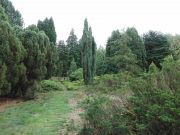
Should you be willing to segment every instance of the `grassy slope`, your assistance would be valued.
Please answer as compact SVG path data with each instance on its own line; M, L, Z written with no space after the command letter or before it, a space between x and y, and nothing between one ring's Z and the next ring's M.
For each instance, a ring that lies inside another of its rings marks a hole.
M35 100L24 102L19 104L15 107L8 108L5 112L0 113L0 135L53 135L58 134L60 129L63 128L63 124L67 119L66 114L70 112L72 110L71 109L68 105L68 101L73 95L73 93L68 91L64 91L60 92L61 91L56 91L54 92L49 92L37 100Z

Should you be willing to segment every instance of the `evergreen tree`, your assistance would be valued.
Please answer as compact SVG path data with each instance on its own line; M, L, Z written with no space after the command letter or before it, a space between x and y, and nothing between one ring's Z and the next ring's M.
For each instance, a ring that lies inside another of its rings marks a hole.
M0 96L16 96L18 92L19 88L19 86L18 84L21 78L25 73L25 68L23 63L22 62L24 58L25 52L25 51L22 45L18 39L17 39L15 34L14 33L12 28L8 22L7 23L7 18L1 6L0 8L0 17L3 19L0 19L0 69L1 73L0 74L0 78L2 79L0 82Z
M75 61L74 58L71 62L68 74L70 75L70 74L76 70L77 70L77 66Z
M162 68L161 64L160 64L163 60L169 53L169 45L167 37L161 33L153 31L149 31L148 33L144 34L144 42L146 51L147 59L147 68L148 70L149 66L152 62L160 69Z
M101 47L97 49L96 56L96 75L101 75L105 74L106 69L106 65L105 56L106 50L102 47Z
M58 58L57 67L57 75L62 77L66 77L67 76L68 68L68 57L69 59L68 54L68 49L64 42L65 41L59 41L57 50L59 59Z
M74 34L74 30L72 29L66 42L67 42L68 51L69 55L69 61L68 59L69 67L71 62L73 59L74 59L77 64L78 67L81 67L81 58L80 45L77 40L77 36Z
M180 35L174 35L176 36L168 35L167 35L170 46L170 52L173 57L174 60L179 60L180 58Z
M12 4L9 0L0 0L0 4L4 9L5 13L6 13L10 24L14 26L17 25L22 27L24 23L23 19L19 11L17 10L15 10L14 6Z
M113 31L111 37L108 39L106 49L106 53L107 71L105 72L110 73L118 73L120 71L126 71L135 72L137 65L136 67L137 62L136 57L132 52L128 46L129 42L129 38L126 33L120 33L119 30L115 30L117 31Z
M128 28L126 31L126 35L127 34L129 38L129 42L128 47L131 49L132 53L136 55L138 63L137 64L143 69L147 68L146 67L146 54L145 47L141 38L138 34L137 30L133 27L132 28Z
M39 30L41 30L45 32L45 33L49 38L50 42L54 42L52 43L56 44L56 38L57 38L54 22L52 16L50 19L46 18L42 21L38 21L37 28L38 26Z
M84 24L84 26L83 35L81 39L82 53L82 59L83 75L84 81L86 85L89 84L91 84L93 81L94 72L95 68L96 49L96 45L94 39L92 35L92 31L91 28L89 28L88 24L87 19L85 19Z

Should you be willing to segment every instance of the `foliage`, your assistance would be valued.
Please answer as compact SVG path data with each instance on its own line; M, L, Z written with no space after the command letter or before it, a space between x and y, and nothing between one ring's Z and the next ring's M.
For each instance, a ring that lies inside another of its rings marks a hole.
M75 61L74 58L71 62L69 70L68 74L69 73L70 74L76 70L77 70L77 66Z
M88 96L82 104L85 110L84 118L85 120L84 127L81 131L81 134L86 134L82 131L89 131L93 134L102 135L106 134L109 135L114 135L118 134L127 135L135 134L140 135L170 135L179 135L179 125L180 117L179 113L180 97L180 90L179 92L180 84L180 61L174 61L172 57L167 57L162 65L163 67L160 72L154 64L150 65L150 69L148 73L145 73L139 77L133 78L131 77L128 79L130 88L133 93L129 99L123 99L127 95L127 91L123 94L113 96L109 94L102 98L102 92L98 96L96 90L95 96ZM113 87L117 84L113 84L112 88ZM99 88L94 87L95 90ZM125 89L127 90L127 86Z
M50 42L53 42L53 44L56 44L56 37L57 37L54 24L53 18L51 17L52 18L47 19L49 18L46 18L42 21L39 20L37 26L39 29L40 30L44 31L45 33L49 38Z
M68 51L68 67L69 67L73 59L74 59L78 67L81 67L81 50L79 42L77 41L77 37L74 32L74 29L72 29L67 40L66 39Z
M137 62L136 56L133 54L128 46L129 42L129 38L125 32L121 33L117 30L118 31L113 31L111 37L108 39L106 47L106 53L107 71L105 72L110 73L118 73L120 71L129 71L133 73L134 72L138 71L138 67L136 66Z
M76 70L69 75L69 77L70 81L74 81L83 79L83 70L84 69L80 68Z
M12 1L6 0L0 0L0 5L3 7L8 19L9 23L14 26L17 25L22 27L24 23L23 20L23 19L19 11L17 9L16 11L14 7L11 2Z
M128 47L131 49L132 53L136 55L138 63L137 61L137 64L143 69L145 69L146 65L146 54L145 47L141 38L138 34L137 30L133 27L132 28L128 28L126 31L126 35L127 34L129 38Z
M160 70L162 67L160 63L164 61L162 60L167 56L169 55L169 45L167 37L163 34L158 32L152 31L147 32L149 33L144 34L144 43L146 51L147 59L147 70L149 67L149 65L153 62Z
M78 80L76 81L64 81L62 82L63 84L67 89L68 90L73 91L74 90L78 90L81 86L82 88L83 82L82 80Z
M175 66L174 68L174 61L169 59L163 63L163 68L161 72L157 70L152 71L144 76L140 79L133 80L132 84L131 84L134 95L131 99L130 102L132 107L130 111L133 113L129 114L132 128L134 128L137 135L138 134L145 134L149 135L153 134L166 135L172 134L173 135L178 135L179 133L179 126L180 115L179 117L180 94L179 87L180 89L179 79L180 75L180 71L179 67ZM171 84L171 83L173 79L174 84ZM180 63L176 63L177 66Z
M57 49L58 57L59 57L58 59L60 60L58 60L56 73L58 76L65 77L67 76L68 68L69 70L68 65L68 49L64 42L65 41L60 40L62 41L59 41Z
M87 84L91 84L93 82L93 78L95 71L95 66L96 50L96 45L93 35L92 37L92 32L91 28L89 28L88 24L87 19L85 19L84 24L83 36L82 36L81 40L82 56L82 60L83 74L84 82L87 86Z
M172 55L174 60L176 60L180 59L180 35L174 35L176 36L168 35L167 35L170 46L170 52Z
M120 135L118 134L126 135L130 135L130 132L128 131L128 127L126 127L125 123L123 123L124 118L121 116L123 111L119 108L117 107L120 107L118 102L117 101L115 105L109 98L102 96L99 96L95 97L88 97L81 103L85 110L84 118L86 121L85 125L84 123L84 127L81 131L80 134L85 135L88 128L88 130L89 134L104 135Z
M96 54L96 75L99 75L97 76L105 74L106 70L106 66L105 53L106 53L104 48L101 47L97 49Z
M9 95L10 96L14 96L18 93L19 85L18 85L25 74L26 69L23 64L22 61L24 58L25 52L24 48L21 43L17 38L13 31L12 27L10 25L6 20L6 16L1 7L0 10L0 16L4 18L4 20L0 20L0 63L0 70L3 72L0 74L0 78L4 79L0 82L3 84L0 84L1 88L0 89L0 96L5 96Z
M65 90L65 88L61 83L61 82L50 80L44 80L42 81L41 82L41 86L44 92L45 91L60 91Z

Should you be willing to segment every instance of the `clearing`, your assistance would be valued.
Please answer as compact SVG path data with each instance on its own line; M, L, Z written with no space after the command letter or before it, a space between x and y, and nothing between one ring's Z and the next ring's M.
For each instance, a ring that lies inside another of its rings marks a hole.
M79 109L77 104L79 100L80 100L84 97L84 93L81 91L51 91L53 92L41 93L36 100L27 101L25 102L21 102L16 100L12 101L7 104L5 103L1 104L0 121L0 135L60 135L76 135L79 129L81 128L82 124L82 123L80 116L78 115L84 111L80 107Z

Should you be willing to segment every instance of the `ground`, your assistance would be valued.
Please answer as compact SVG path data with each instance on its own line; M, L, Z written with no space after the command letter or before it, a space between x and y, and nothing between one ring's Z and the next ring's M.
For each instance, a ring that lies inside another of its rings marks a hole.
M5 102L1 102L0 109L1 107L0 118L0 135L60 135L76 135L81 127L82 125L81 117L78 115L84 111L80 108L78 108L78 101L79 101L84 98L84 93L81 91L52 91L54 92L49 92L42 94L40 94L36 100L26 101L26 102L14 100L9 100Z

